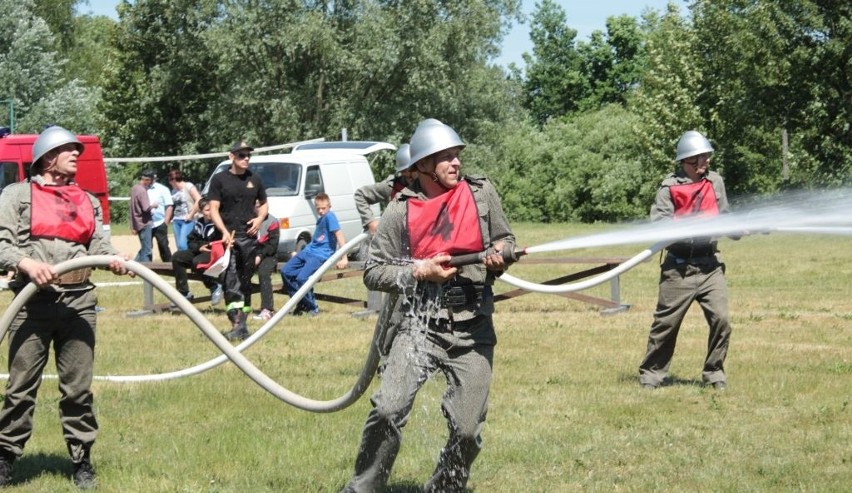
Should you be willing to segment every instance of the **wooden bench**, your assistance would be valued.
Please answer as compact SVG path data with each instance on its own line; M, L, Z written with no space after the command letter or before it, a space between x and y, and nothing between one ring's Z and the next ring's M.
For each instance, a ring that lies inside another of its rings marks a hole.
M610 271L631 257L566 257L546 258L524 257L518 265L559 264L600 264L594 267L553 279L540 282L539 284L550 285L560 285L580 280ZM606 315L618 313L628 310L630 305L622 303L620 293L620 277L616 276L610 281L610 298L607 299L574 292L558 293L559 296L603 307L601 313ZM533 292L518 288L495 296L496 303L531 293Z
M143 281L143 306L141 310L128 313L128 316L141 316L171 310L170 303L155 303L153 285ZM329 272L322 276L318 283L334 281L363 275L364 262L350 261L347 270ZM314 293L318 300L357 306L364 308L371 308L366 301L319 293ZM173 268L171 262L141 262L145 266L162 277L174 277ZM188 269L187 276L189 280L203 281L204 275ZM190 301L194 304L208 302L212 299L208 293L202 296L196 296ZM284 286L279 282L273 282L273 292L282 292ZM260 293L260 287L258 283L252 282L252 293ZM279 261L274 272L279 272L285 263ZM374 306L370 311L378 311L378 306Z

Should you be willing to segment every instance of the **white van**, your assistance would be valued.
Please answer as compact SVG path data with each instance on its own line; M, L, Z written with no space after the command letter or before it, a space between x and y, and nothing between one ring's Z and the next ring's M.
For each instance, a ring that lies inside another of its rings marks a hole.
M268 197L269 213L278 218L281 229L278 256L280 260L287 260L293 252L299 252L311 239L318 216L315 209L313 199L319 192L325 192L330 198L332 211L336 214L347 241L362 232L361 220L354 203L354 192L362 186L375 183L367 156L381 150L396 151L396 145L379 142L343 141L339 142L319 142L296 145L290 154L253 155L250 161L250 170L262 178ZM231 161L222 161L214 170L211 176L228 169ZM206 195L210 182L209 178L202 193ZM379 215L378 205L374 205L374 214Z

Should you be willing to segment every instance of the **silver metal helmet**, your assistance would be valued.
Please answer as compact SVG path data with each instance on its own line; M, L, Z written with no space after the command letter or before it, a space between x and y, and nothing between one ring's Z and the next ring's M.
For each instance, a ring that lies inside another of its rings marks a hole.
M410 159L410 144L401 144L398 149L396 155L396 172L398 173L403 171L407 169L411 166Z
M74 134L62 127L56 126L51 126L43 131L38 137L33 145L33 164L38 163L42 157L52 150L65 144L72 143L76 144L77 149L79 153L83 152L84 146Z
M424 120L416 129L411 139L410 146L410 164L414 165L422 159L443 150L456 147L465 147L466 145L452 128L442 123L428 123Z
M418 123L418 127L426 125L438 124L442 124L444 123L439 120L434 118L427 118Z
M714 152L714 150L708 139L707 139L700 133L696 131L686 131L680 138L677 144L675 161L680 161L687 158L701 154Z

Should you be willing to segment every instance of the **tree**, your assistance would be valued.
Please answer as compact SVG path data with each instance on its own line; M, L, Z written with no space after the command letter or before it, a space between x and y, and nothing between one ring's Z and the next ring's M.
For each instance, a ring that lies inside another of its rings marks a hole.
M83 15L75 18L74 38L72 46L67 55L68 60L64 67L66 78L77 78L81 80L89 87L100 87L103 82L104 73L108 64L113 63L118 54L113 43L113 39L117 26L117 22L105 16L97 16Z
M525 106L530 112L533 119L540 124L547 122L550 118L567 114L579 109L578 102L582 100L589 91L588 75L584 70L583 59L574 46L577 31L568 27L565 11L551 0L543 0L533 14L531 25L530 36L533 43L533 56L524 53L523 57L527 67L527 76L524 84L525 94Z
M218 62L208 48L206 38L209 27L219 21L220 7L216 0L139 0L131 4L124 2L119 7L119 22L115 35L116 62L108 64L104 78L104 95L100 107L105 119L103 126L105 139L111 150L121 155L147 156L202 152L224 145L209 130L215 123L204 119L204 115L219 95L219 85L224 78L243 76L236 73L220 73ZM223 117L237 119L243 109L233 100ZM241 71L250 72L252 67L243 65Z
M695 50L697 34L692 30L675 5L670 3L666 11L660 19L655 12L647 12L644 18L645 28L648 32L646 43L647 64L635 95L629 99L629 108L640 117L633 129L641 136L643 163L643 168L649 178L657 182L667 173L674 169L673 162L675 145L679 137L684 131L693 129L701 131L712 140L713 134L705 129L711 120L698 103L701 96L704 69Z
M33 4L32 0L0 0L0 9L5 13L0 19L0 95L5 99L14 99L17 114L24 115L37 101L51 90L60 73L60 64L55 53L52 49L52 36L46 23L32 14Z
M76 22L75 21L75 8L77 4L81 3L81 0L34 0L31 10L34 15L44 20L53 34L56 44L53 48L62 56L66 56L74 44Z
M714 77L703 83L704 89L700 104L710 110L718 139L726 148L726 162L733 164L726 169L734 192L763 193L776 191L783 185L781 135L784 130L791 136L790 174L786 186L835 185L852 182L852 137L848 123L852 117L852 90L849 83L850 45L852 38L851 6L846 2L814 1L792 2L773 2L762 0L727 0L723 1L698 1L693 7L694 28L703 34L696 46L701 62Z
M589 111L576 115L570 119L552 120L540 128L530 122L515 125L508 129L500 146L493 151L489 166L484 167L501 192L504 208L511 219L540 222L580 221L586 222L617 221L646 215L656 184L643 178L639 136L634 130L638 117L617 104L609 104L596 111ZM465 154L463 163L477 167L478 156L470 157Z
M110 69L102 108L107 118L105 131L112 144L131 154L176 152L175 146L200 151L221 148L239 136L261 145L319 137L337 139L341 128L348 128L350 138L407 140L418 120L434 116L456 126L469 139L476 139L493 122L513 112L502 71L486 65L503 33L505 18L518 13L519 0L386 2L375 0L344 2L276 2L196 0L140 0L121 6L117 45L120 56Z
M54 51L53 36L44 20L33 15L34 3L30 0L0 0L0 10L5 14L0 19L0 97L13 100L18 120L16 131L38 133L46 124L61 124L77 132L95 131L96 122L93 110L98 93L76 80L67 81L61 76L64 60Z

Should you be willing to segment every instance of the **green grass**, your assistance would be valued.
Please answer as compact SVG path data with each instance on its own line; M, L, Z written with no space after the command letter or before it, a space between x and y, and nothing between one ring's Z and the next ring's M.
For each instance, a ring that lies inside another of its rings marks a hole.
M734 332L727 364L730 388L721 395L699 384L708 328L697 306L691 310L682 330L672 370L676 384L648 392L638 386L637 372L656 300L657 258L622 276L622 300L632 306L626 313L602 317L596 307L551 295L531 294L500 303L495 318L499 337L484 448L475 464L469 487L475 492L610 492L681 491L748 492L842 492L852 484L852 344L852 238L771 235L721 242L727 264ZM92 455L99 474L99 492L338 492L350 476L369 402L366 397L342 412L318 415L297 410L268 395L229 363L199 376L159 383L127 384L97 382L94 387L101 434ZM353 307L324 303L321 318L285 320L245 354L284 387L314 398L333 399L350 388L365 357L374 321L352 318ZM165 314L130 319L126 314L141 307L141 286L101 288L96 371L99 375L165 372L201 363L219 352L184 316ZM15 470L13 492L74 491L57 416L56 380L45 380L37 403L35 432ZM447 432L439 407L444 382L439 378L429 381L418 396L387 491L413 493L429 477ZM601 230L598 226L516 224L520 244L528 245ZM524 266L522 261L511 272L524 279L545 280L585 266ZM365 296L358 278L321 285L318 291L346 296ZM559 256L631 255L641 248L634 246L553 254ZM206 310L206 315L222 330L227 324L223 312ZM609 296L608 285L590 289L589 294ZM98 281L127 280L99 271ZM287 299L276 293L278 308Z

